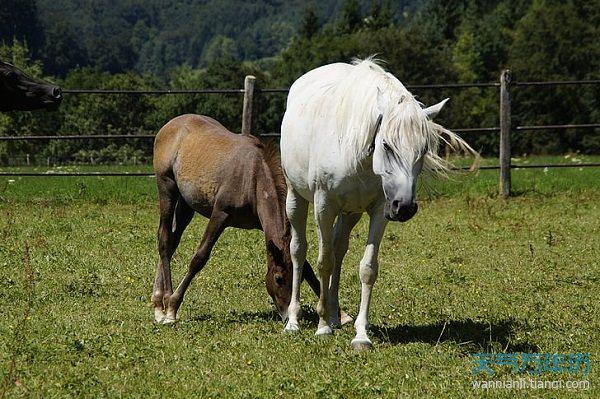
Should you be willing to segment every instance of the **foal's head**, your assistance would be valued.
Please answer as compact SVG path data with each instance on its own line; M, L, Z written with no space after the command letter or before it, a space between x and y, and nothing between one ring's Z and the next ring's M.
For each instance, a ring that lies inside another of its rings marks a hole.
M287 188L281 165L279 154L276 144L271 141L262 145L264 159L266 164L266 174L267 178L261 188L264 192L257 196L260 200L258 206L262 211L261 224L267 240L267 247L268 269L266 277L266 287L282 320L286 320L291 297L293 269L289 248L291 235L289 223L285 211L285 203L287 192Z
M267 290L272 299L279 314L284 322L287 318L287 313L291 298L292 280L292 265L289 253L289 244L278 246L270 239L267 244L268 269L266 277L266 284Z

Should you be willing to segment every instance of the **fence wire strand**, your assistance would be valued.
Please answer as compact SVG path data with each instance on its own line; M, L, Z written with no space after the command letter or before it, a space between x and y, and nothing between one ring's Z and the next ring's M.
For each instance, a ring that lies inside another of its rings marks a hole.
M68 94L115 95L167 95L190 94L230 94L234 95L245 94L245 89L210 89L168 89L146 90L82 89L66 89L62 92ZM155 134L118 134L114 135L106 134L68 134L66 135L54 135L0 136L0 141L15 141L62 140L120 140L143 139L154 139ZM0 176L45 176L49 177L84 176L147 176L154 176L154 173L136 172L21 172L1 171ZM406 85L407 89L450 89L500 87L500 82L481 82L477 83L452 83L448 84ZM562 129L593 129L600 128L600 123L586 124L546 125L517 126L513 127L514 131L557 130ZM600 80L567 80L565 81L534 81L512 82L511 86L523 87L532 86L544 86L600 84ZM599 167L600 163L583 163L579 164L550 164L528 165L510 165L511 169L583 167ZM482 133L500 131L500 127L451 128L451 130L459 133L478 132ZM257 88L255 92L264 94L273 93L289 93L289 88L269 88L261 89ZM482 166L478 169L487 170L500 169L499 165L493 166ZM262 133L261 137L279 137L280 133Z

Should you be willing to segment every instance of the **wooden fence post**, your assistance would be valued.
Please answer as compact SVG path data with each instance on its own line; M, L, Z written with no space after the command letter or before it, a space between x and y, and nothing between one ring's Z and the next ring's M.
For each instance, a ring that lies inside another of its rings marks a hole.
M242 119L242 134L247 135L251 135L252 113L253 99L255 80L256 80L255 76L249 75L245 77L244 86L243 112Z
M511 74L510 70L505 70L501 72L500 83L500 146L499 150L500 172L500 176L499 193L501 197L505 199L510 196L511 188L511 95L510 91L511 79Z

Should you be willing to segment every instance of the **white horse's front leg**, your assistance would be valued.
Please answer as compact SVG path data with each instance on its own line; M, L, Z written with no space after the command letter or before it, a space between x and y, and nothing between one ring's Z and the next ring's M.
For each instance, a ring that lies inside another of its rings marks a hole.
M337 218L333 231L334 239L334 245L335 263L333 271L331 275L330 284L330 289L328 307L329 325L334 328L340 327L344 324L353 321L350 316L341 311L339 304L339 283L342 263L348 248L350 234L353 228L358 222L363 214L355 213L350 214L344 213L340 213Z
M361 282L361 295L360 310L355 322L356 335L351 343L354 348L359 350L364 349L369 349L372 345L367 333L369 325L368 320L368 315L372 290L378 274L378 253L379 247L387 222L384 216L382 207L379 206L369 212L370 220L369 231L369 235L364 255L360 263L359 274Z
M319 255L317 263L317 267L319 272L321 291L317 309L319 316L319 323L315 335L327 335L332 334L332 329L329 323L328 311L330 298L330 279L335 263L333 231L333 225L338 212L330 201L327 200L325 193L316 192L315 197L314 208L318 234L319 244ZM336 306L336 313L338 311Z
M283 331L290 332L294 332L299 330L299 324L298 320L301 308L300 299L300 288L302 277L303 266L306 259L307 248L306 231L306 222L308 210L308 202L303 198L288 184L288 192L286 200L286 210L291 226L291 234L290 251L293 267L292 290L290 304L288 308L288 321Z

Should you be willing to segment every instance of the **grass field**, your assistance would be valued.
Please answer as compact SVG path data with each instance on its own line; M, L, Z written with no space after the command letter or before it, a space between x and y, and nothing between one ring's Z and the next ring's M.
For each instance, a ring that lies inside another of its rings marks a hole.
M348 325L327 339L316 339L315 299L307 289L303 289L304 318L300 335L284 335L282 323L275 317L263 281L266 268L263 237L259 231L227 230L217 245L209 263L190 288L180 312L180 321L174 326L153 325L150 297L156 261L155 238L157 210L154 178L139 177L71 178L0 177L0 392L0 397L273 397L367 398L372 397L600 397L600 365L600 168L513 170L514 197L505 202L496 196L498 171L481 171L476 175L454 176L451 181L432 181L420 188L420 211L409 223L388 225L380 256L380 274L375 289L371 314L373 351L354 353L349 344L355 332ZM472 374L474 352L515 353L591 353L590 374L546 373L534 377L545 380L590 380L591 390L473 390L472 380L508 380L530 375L512 373L508 367L494 366L494 377ZM354 231L342 273L341 306L356 316L359 297L358 265L366 235L367 219L363 219ZM174 281L179 282L202 233L206 220L197 216L186 234L173 262ZM313 222L309 226L309 261L316 259L316 234ZM533 159L520 161L536 163L557 159ZM586 157L583 161L594 162L600 157Z

